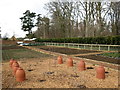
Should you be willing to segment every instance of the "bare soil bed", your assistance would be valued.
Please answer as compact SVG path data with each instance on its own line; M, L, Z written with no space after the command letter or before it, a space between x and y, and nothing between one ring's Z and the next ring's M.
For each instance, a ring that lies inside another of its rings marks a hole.
M90 59L100 61L111 63L116 64L120 64L120 59L111 58L103 56L97 55L87 55L83 56L77 56L77 57Z
M1 44L8 45L16 45L16 42L18 41L6 40L0 40L2 41Z
M6 50L13 49L23 49L25 48L15 45L3 45L2 48L2 50Z
M88 50L84 50L74 49L62 47L58 47L48 46L34 46L32 47L38 48L49 51L60 53L69 55L76 54L82 54L89 53L100 52L102 51L98 51Z
M25 70L26 74L26 79L25 81L20 83L15 81L15 77L12 75L12 71L10 67L9 69L9 62L6 62L2 63L2 82L3 88L118 88L118 71L116 70L105 67L106 73L105 72L106 76L107 77L103 80L99 79L96 78L96 72L95 70L97 66L94 66L94 65L90 63L86 63L86 67L89 68L84 71L80 72L77 68L77 63L80 61L74 60L74 67L67 67L66 62L67 58L63 58L64 62L64 64L57 64L57 57L51 57L49 58L45 57L47 58L42 58L26 59L22 59L18 60L19 63L21 67ZM90 68L91 67L93 68Z
M102 51L85 50L75 49L65 48L60 47L46 46L34 46L35 48L39 48L45 50L53 52L56 52L68 55L73 55L74 56L76 54L84 54L83 55L79 56L76 57L78 57L90 59L98 61L101 61L115 64L119 64L120 63L120 59L111 58L98 55L90 55L88 54L91 53L96 53L94 52L99 53L100 52L101 54ZM84 55L85 54L87 54L89 55L85 55Z

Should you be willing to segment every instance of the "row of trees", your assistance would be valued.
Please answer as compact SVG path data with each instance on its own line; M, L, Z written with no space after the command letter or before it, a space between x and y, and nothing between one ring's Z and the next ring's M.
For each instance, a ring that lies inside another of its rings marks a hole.
M41 15L39 14L37 15L34 13L29 13L31 17L30 18L32 19L26 18L28 13L25 13L24 12L24 17L20 18L23 23L22 29L25 31L30 31L29 34L31 34L31 31L32 27L37 26L37 29L35 33L34 31L34 35L39 38L63 38L68 37L66 38L77 37L91 37L102 36L109 35L107 36L115 35L119 35L120 33L120 2L83 2L79 1L75 2L71 2L67 1L68 2L62 2L59 0L57 1L59 2L49 2L49 3L45 5L45 7L49 12L51 17L41 17ZM37 23L33 25L33 18L35 18L36 16ZM30 22L26 24L26 21L30 21ZM29 9L27 12L29 11L30 12ZM29 23L29 25L27 25L27 24ZM26 25L28 26L27 28ZM29 27L31 28L28 28Z

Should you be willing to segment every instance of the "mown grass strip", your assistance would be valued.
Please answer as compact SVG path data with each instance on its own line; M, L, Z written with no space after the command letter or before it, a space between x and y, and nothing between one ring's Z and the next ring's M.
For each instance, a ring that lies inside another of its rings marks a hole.
M111 53L104 53L101 55L114 58L120 58L120 52L113 52Z
M31 50L27 49L10 49L8 50L3 50L2 53L2 60L5 61L3 60L8 60L12 58L16 59L25 58L36 58L45 57L49 57L50 55L45 54Z

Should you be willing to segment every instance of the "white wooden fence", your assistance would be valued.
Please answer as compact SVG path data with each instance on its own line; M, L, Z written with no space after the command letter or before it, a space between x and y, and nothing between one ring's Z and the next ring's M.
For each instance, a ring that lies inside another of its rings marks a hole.
M48 45L53 46L65 47L72 48L86 49L91 50L98 50L101 51L99 50L108 51L120 51L120 45L110 45L96 44L83 44L69 43L51 43L45 42L44 44L48 46Z

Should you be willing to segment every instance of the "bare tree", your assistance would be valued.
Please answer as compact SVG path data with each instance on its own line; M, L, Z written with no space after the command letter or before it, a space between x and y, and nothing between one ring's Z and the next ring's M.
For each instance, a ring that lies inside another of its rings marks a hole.
M92 37L108 35L116 35L120 34L119 27L120 29L120 21L119 17L120 11L119 5L120 7L120 3L107 2L88 2L90 1L84 2L79 1L75 2L76 1L71 2L67 1L65 2L61 2L61 0L58 0L58 2L51 2L47 4L46 3L46 8L49 12L51 16L51 19L44 18L44 20L42 19L44 21L41 21L41 26L40 24L38 30L40 30L42 38L54 38L77 37Z

